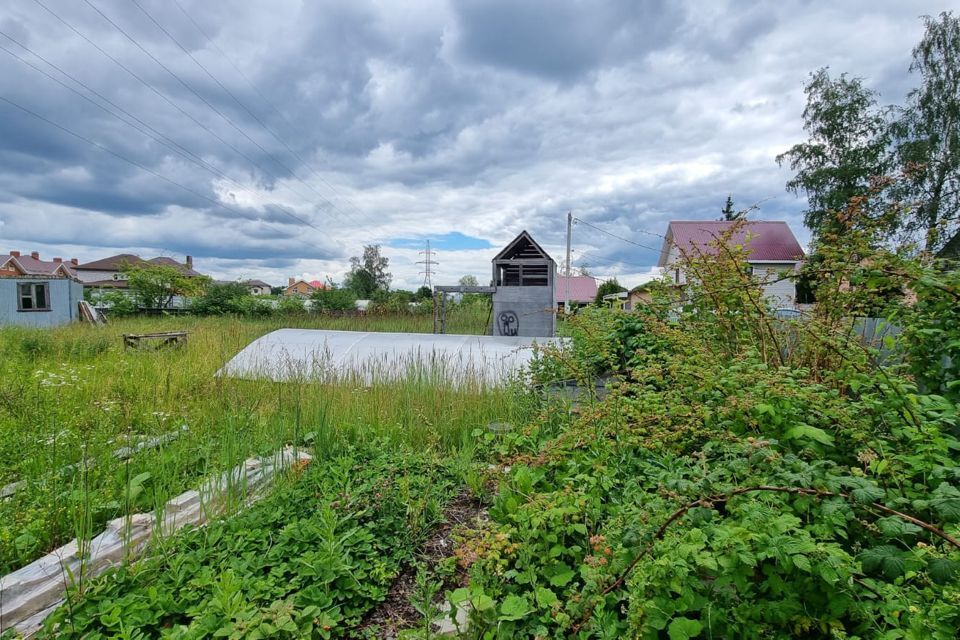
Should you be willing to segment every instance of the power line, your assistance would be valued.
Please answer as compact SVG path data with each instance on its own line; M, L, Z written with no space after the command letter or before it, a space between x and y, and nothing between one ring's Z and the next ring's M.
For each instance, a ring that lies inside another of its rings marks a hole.
M244 213L209 196L167 177L135 160L129 158L46 117L0 94L0 100L21 111L53 127L94 147L142 170L197 197L210 202L216 206L226 209L244 217Z
M642 244L618 235L578 218L574 218L575 222L585 225L609 236L635 246L646 249L659 252L662 249L659 249Z
M279 177L266 169L248 155L226 140L192 115L163 93L101 47L54 11L47 6L40 0L32 0L42 8L118 66L199 127L208 133L212 137L250 163L264 174L279 181ZM311 223L305 223L315 228Z
M249 114L255 119L305 167L343 201L349 205L364 218L368 217L367 213L362 210L353 202L339 193L335 187L316 170L296 151L283 140L264 122L258 117L231 92L203 65L171 35L167 34L190 58ZM174 0L175 4L194 27L205 39L231 66L236 72L272 110L280 116L290 129L295 128L282 112L256 86L250 79L219 46L193 18L178 0ZM163 31L167 32L141 5L134 0L138 7Z
M577 266L589 266L589 262L585 262L589 255L591 261L597 260L603 262L616 266L622 265L645 268L649 268L653 265L648 265L604 258L592 254L592 250L584 253L576 260L580 264Z
M224 179L232 182L243 190L247 188L181 145L111 100L85 83L1 30L0 35L4 37L88 91L136 123L130 122L54 76L2 45L0 48L14 58L47 78L63 87L144 135L165 146L185 159Z
M91 0L82 0L89 6L160 67L180 84L195 96L222 119L280 167L289 173L292 177L312 191L324 202L328 204L332 209L342 215L347 215L313 187L297 176L296 172L282 162L255 140L221 111L142 45L138 41L94 4Z
M0 30L0 35L9 40L102 100L138 124L128 121L52 75L0 44L0 49L24 64L130 127L144 135L163 145L186 160L215 175L234 184L242 190L252 191L181 145L163 134L139 118L94 89L84 83L6 33ZM282 208L276 207L271 209L281 213L320 232L321 230L308 221ZM261 220L265 225L270 223Z

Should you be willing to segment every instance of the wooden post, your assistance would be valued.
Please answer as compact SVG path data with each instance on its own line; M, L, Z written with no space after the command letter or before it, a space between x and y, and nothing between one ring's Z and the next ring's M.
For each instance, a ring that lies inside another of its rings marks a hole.
M438 329L438 292L434 291L433 296L433 333L436 334Z
M441 314L440 333L445 335L446 331L446 292L441 293Z

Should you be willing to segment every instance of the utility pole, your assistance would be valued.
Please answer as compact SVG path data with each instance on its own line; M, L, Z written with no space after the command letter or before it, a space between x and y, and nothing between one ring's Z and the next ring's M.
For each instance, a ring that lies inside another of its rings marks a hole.
M418 253L424 256L424 260L417 261L416 264L424 264L424 270L419 273L424 276L424 285L432 289L432 266L440 264L432 259L434 254L431 249L429 239L426 242L426 249Z
M568 211L567 218L566 256L566 260L565 299L564 310L566 315L570 313L570 288L571 266L571 252L572 230L572 224L573 220L572 211Z

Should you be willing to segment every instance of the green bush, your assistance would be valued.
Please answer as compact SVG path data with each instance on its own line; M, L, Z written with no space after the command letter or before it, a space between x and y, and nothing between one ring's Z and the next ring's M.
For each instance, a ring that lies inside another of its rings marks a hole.
M383 600L402 567L412 561L426 531L439 520L444 502L452 495L448 473L431 456L380 442L377 453L360 452L311 464L300 478L295 470L268 499L228 520L185 531L163 544L164 552L142 562L111 571L69 594L69 602L47 620L41 637L73 638L160 637L330 638L346 636L378 602Z
M199 315L237 315L247 317L261 317L270 315L272 308L268 300L251 295L247 287L240 282L231 282L227 283L213 283L208 285L202 295L194 299L190 310Z
M656 301L639 315L594 309L570 320L571 346L542 350L533 370L537 380L573 379L581 383L577 411L547 389L540 420L503 436L479 430L475 434L510 470L498 478L489 523L463 533L457 555L470 574L469 585L447 594L452 602L473 604L474 637L684 638L715 637L954 638L960 625L960 477L956 388L951 345L960 343L960 328L953 320L959 282L918 262L872 248L853 234L845 234L845 244L819 262L833 280L821 280L815 312L788 326L773 320L740 249L688 258L685 271L701 274L678 298L666 288L654 297L674 297L670 305ZM883 359L851 329L853 312L869 308L874 294L914 290L917 300L884 298L903 334L878 346L899 357ZM605 399L592 400L589 391L600 374L613 376Z
M356 297L350 289L331 286L325 289L319 289L313 292L310 298L311 302L311 310L315 312L344 311L351 311L355 310Z
M111 317L122 317L135 314L138 310L138 306L133 296L125 292L111 289L103 290L95 290L85 289L84 294L90 303L96 307L105 311L106 314Z
M295 296L281 296L278 302L276 309L278 313L286 315L297 314L302 314L305 310L304 300L302 298Z

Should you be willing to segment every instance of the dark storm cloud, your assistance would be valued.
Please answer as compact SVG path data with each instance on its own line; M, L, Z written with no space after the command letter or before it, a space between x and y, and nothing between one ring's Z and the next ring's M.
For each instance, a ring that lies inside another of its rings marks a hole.
M678 4L664 0L629 0L599 3L590 1L558 2L550 0L515 2L508 0L465 0L455 3L462 50L467 59L508 69L564 80L575 78L616 57L615 63L622 63L626 57L640 56L665 44L682 23L682 12Z
M367 243L380 242L391 257L398 285L415 286L417 246L395 240L451 237L454 232L498 246L526 227L556 255L562 255L565 211L650 249L608 237L581 224L575 231L575 256L603 276L656 263L660 234L672 218L716 218L728 193L740 207L761 203L754 216L788 220L803 241L800 200L782 190L790 173L775 166L774 156L801 139L802 83L818 66L863 77L888 102L900 101L915 81L907 73L910 50L921 34L917 15L942 9L925 2L747 2L427 0L419 3L275 0L269 2L180 0L187 14L167 0L136 0L217 79L212 79L130 0L90 0L177 77L172 76L84 2L39 0L129 69L128 73L32 0L9 0L0 6L0 28L160 133L146 135L105 112L0 51L0 94L122 156L134 165L0 102L0 236L4 250L64 246L89 259L126 250L188 254L205 259L217 276L265 276L278 284L294 273L342 277L345 260ZM466 273L487 277L486 251L450 246L441 257L441 278L453 281ZM0 43L106 108L118 110L0 36Z

